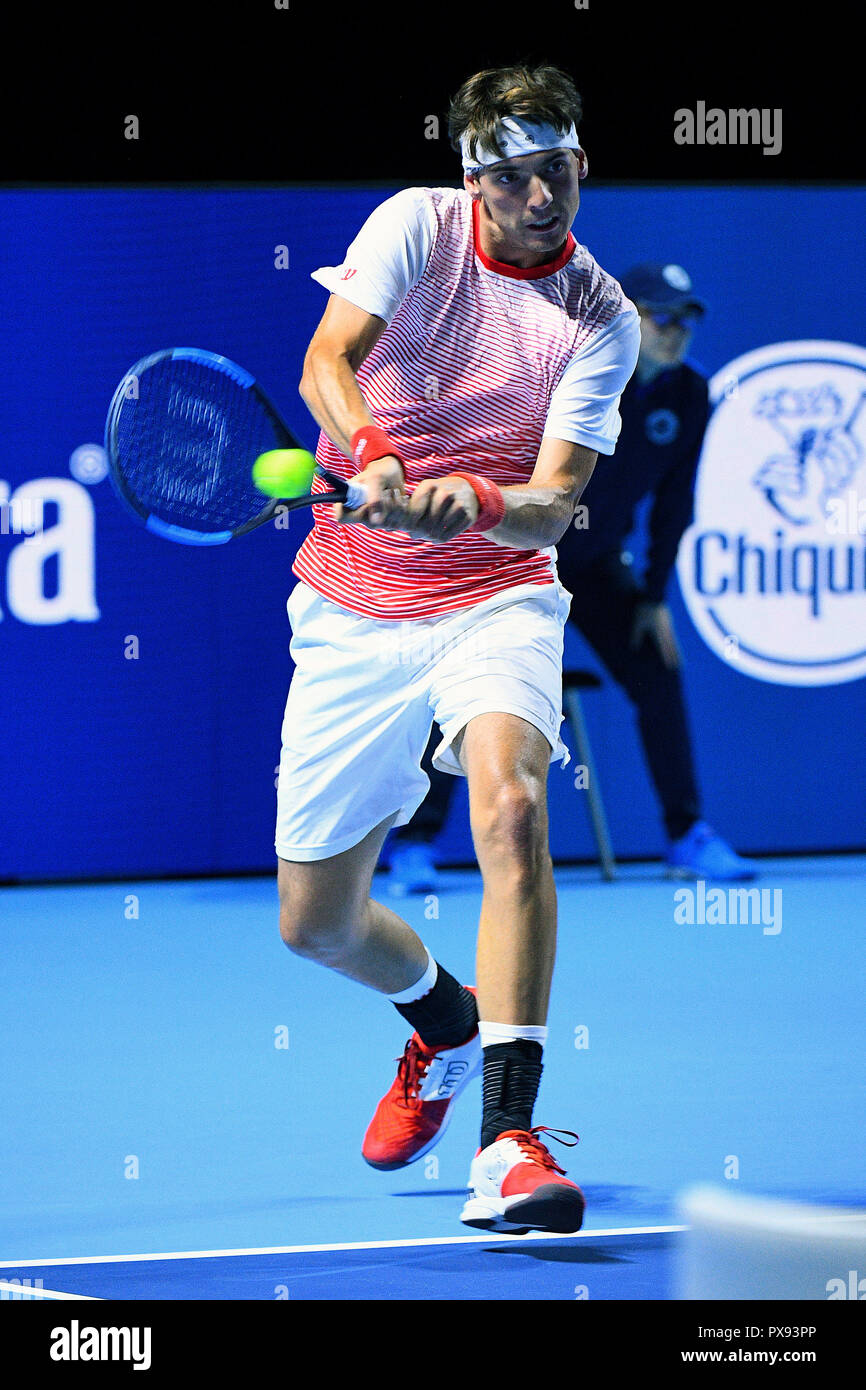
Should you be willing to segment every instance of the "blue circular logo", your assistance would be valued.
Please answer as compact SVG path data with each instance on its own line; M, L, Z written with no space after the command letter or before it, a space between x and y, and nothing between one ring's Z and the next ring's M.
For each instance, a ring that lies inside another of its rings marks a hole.
M665 445L670 443L679 435L680 423L678 416L672 411L666 408L660 408L653 411L646 417L645 424L646 437L653 443L659 445Z

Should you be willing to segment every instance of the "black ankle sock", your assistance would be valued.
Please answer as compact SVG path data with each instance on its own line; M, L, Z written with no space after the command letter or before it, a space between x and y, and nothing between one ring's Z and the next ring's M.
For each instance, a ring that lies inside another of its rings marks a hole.
M494 1142L501 1132L514 1129L527 1130L531 1127L533 1109L541 1077L543 1048L539 1042L519 1038L513 1041L493 1044L484 1048L483 1091L483 1108L481 1142L482 1149Z
M478 1017L475 997L452 976L437 963L438 972L435 985L422 999L403 1005L395 1004L398 1011L419 1035L428 1048L458 1046L469 1039L477 1027Z

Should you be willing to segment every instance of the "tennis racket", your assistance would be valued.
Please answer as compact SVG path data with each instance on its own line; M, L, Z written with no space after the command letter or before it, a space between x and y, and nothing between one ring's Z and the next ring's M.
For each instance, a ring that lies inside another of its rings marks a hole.
M253 376L226 357L197 348L170 348L142 358L125 375L114 393L107 416L105 442L112 484L122 502L148 530L171 541L194 545L219 545L269 522L278 511L339 502L354 510L368 500L365 489L317 465L315 470L331 489L283 499L264 498L251 479L253 463L261 453L278 448L303 448Z

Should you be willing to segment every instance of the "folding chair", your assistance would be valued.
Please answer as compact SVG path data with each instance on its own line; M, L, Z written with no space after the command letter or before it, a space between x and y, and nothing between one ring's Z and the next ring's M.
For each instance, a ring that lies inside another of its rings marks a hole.
M616 877L616 865L611 844L597 773L584 718L580 694L581 690L602 688L602 680L590 670L573 670L563 672L563 691L565 711L573 736L579 764L585 766L587 771L587 792L590 815L599 852L602 872L605 879L612 880Z

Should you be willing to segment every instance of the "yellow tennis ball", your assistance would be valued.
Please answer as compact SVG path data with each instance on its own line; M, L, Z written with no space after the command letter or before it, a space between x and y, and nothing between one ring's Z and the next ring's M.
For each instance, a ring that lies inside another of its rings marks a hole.
M300 497L310 492L315 470L315 458L309 451L302 449L274 449L261 454L255 461L252 472L252 479L257 489L270 496L280 498Z

